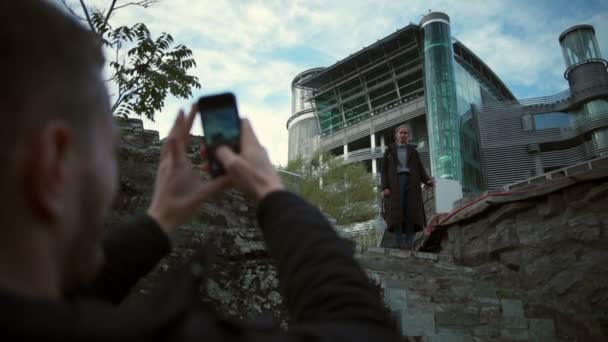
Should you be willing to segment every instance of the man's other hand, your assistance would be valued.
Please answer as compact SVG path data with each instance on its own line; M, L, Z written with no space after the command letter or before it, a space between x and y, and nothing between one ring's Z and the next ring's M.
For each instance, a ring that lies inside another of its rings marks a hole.
M386 188L387 189L383 189L383 196L385 197L389 197L391 193L390 189Z
M223 166L227 176L235 187L242 191L258 202L271 192L285 189L271 162L264 147L262 147L254 133L252 127L246 118L241 121L241 143L240 154L236 154L229 148L225 146L219 147L216 151L216 156ZM205 154L204 148L200 153Z
M176 120L163 146L157 174L152 202L147 212L160 226L163 231L169 235L175 231L179 225L184 223L190 218L201 203L230 185L230 179L225 176L219 177L207 182L202 181L200 171L194 168L186 153L185 147L188 142L191 127L198 109L193 105L187 117L181 109Z

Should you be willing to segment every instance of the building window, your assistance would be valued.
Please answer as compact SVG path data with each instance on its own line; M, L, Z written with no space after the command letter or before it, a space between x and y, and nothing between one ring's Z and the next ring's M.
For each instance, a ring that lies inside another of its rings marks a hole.
M571 115L567 113L559 112L553 112L549 113L542 113L533 115L534 129L539 130L553 128L557 128L567 126L571 121Z

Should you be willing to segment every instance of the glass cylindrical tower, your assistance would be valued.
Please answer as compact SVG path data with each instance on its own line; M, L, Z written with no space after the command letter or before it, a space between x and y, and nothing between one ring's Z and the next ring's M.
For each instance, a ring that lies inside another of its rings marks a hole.
M602 59L601 55L595 35L595 31L592 25L578 25L568 29L561 34L559 38L560 43L567 69L580 63L594 59Z
M597 83L596 79L601 79L607 75L606 66L608 64L602 57L595 35L595 31L592 25L577 25L566 30L560 35L559 40L562 50L565 63L567 68L565 76L569 83L571 90L576 91L587 87L592 84ZM582 104L581 109L581 113L585 118L585 120L592 120L602 117L608 116L608 98L597 98ZM603 156L608 155L608 128L601 128L594 131L591 135L594 147L592 153L597 156Z
M455 180L462 184L462 159L460 147L460 122L457 107L457 101L453 51L449 17L445 14L440 12L434 12L423 17L420 23L423 37L425 94L427 111L426 115L429 139L431 169L433 176L446 179Z
M318 148L319 131L319 124L314 112L311 99L312 95L312 89L304 88L297 84L321 72L324 68L313 68L305 71L296 76L292 82L292 114L287 123L288 135L288 160L293 160L297 158L309 159Z

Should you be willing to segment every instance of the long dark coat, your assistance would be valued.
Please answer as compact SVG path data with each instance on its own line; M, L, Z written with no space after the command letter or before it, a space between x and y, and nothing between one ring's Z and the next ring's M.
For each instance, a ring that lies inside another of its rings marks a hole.
M399 178L397 172L399 163L395 144L388 145L382 160L381 171L381 178L382 190L389 188L392 195L385 199L385 219L388 226L391 230L402 224L403 220L403 213L401 201L399 193ZM421 162L420 157L415 147L411 145L407 145L407 165L410 171L410 185L407 198L411 220L416 232L421 231L426 224L426 220L420 184L427 184L430 179L425 170Z

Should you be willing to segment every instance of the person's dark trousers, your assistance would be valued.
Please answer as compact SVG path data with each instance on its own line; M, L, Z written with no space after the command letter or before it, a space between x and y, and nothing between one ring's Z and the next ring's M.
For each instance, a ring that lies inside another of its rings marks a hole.
M402 205L403 215L403 220L401 226L396 229L396 236L398 248L403 248L405 245L409 248L413 248L414 244L415 231L412 223L411 223L408 203L407 198L408 193L409 189L409 173L399 173L400 195Z

